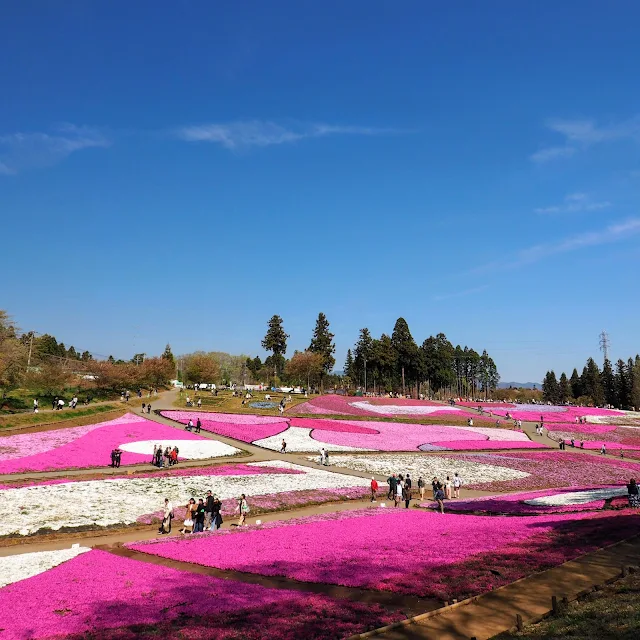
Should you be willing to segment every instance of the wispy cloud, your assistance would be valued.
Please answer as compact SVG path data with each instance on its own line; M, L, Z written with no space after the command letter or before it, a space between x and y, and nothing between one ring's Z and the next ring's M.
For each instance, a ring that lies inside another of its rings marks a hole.
M0 136L0 174L10 175L18 173L26 169L53 165L63 160L74 152L93 147L106 147L110 145L109 139L97 129L69 124L61 124L50 132L18 132Z
M558 214L567 213L590 212L609 208L613 205L608 201L594 201L587 193L575 193L565 196L563 204L539 208L534 209L535 213L542 214Z
M179 128L175 133L179 139L191 142L204 142L217 143L230 150L237 150L250 147L262 147L292 143L305 139L337 135L368 136L403 133L408 133L399 129L365 127L348 125L334 125L322 123L296 123L284 125L271 121L250 120L225 123L213 123Z
M625 221L613 224L602 230L578 234L557 242L543 243L521 250L511 257L504 260L492 262L472 269L471 273L477 274L492 271L507 271L531 265L549 257L587 248L616 243L627 239L631 236L640 233L640 218L632 218Z
M433 301L441 301L453 298L465 297L471 295L482 292L488 289L489 285L482 285L480 286L460 291L454 291L445 294L433 296Z
M573 120L553 119L546 121L546 127L551 131L562 136L564 140L563 145L556 145L542 148L530 156L532 161L541 163L560 158L571 156L594 145L609 142L626 139L632 139L640 142L640 116L635 116L627 120L599 126L594 119L579 119Z

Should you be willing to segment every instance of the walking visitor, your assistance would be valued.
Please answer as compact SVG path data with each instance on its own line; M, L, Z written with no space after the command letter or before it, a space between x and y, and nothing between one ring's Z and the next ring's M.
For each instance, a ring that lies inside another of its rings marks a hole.
M371 502L373 502L377 500L378 483L377 482L373 476L371 478L370 488L371 490Z
M183 527L180 531L181 534L192 533L194 526L194 517L196 509L195 499L191 498L186 506L185 519L183 523Z
M460 489L463 483L462 482L461 478L459 476L458 472L455 472L453 482L453 497L455 498L459 498L460 496Z
M417 484L419 491L421 500L424 500L425 487L425 483L423 478L420 476Z
M250 510L246 500L245 494L242 494L238 501L235 511L239 513L239 519L237 525L238 527L245 526L246 517Z
M169 534L171 531L171 522L174 516L173 512L173 508L171 503L168 498L165 498L164 502L163 515L163 519L159 531L160 534Z
M639 489L635 479L631 478L628 485L627 484L629 506L633 508L640 508L640 500Z

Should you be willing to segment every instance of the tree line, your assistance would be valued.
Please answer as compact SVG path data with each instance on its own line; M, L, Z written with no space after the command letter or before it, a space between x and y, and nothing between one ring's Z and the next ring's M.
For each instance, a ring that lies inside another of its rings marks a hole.
M496 389L500 378L494 361L484 349L481 355L470 347L453 346L444 333L429 337L418 347L404 318L398 318L391 335L383 333L379 338L373 338L368 328L361 329L358 340L353 348L348 350L344 370L347 379L367 391L388 391L413 389L417 396L423 389L428 396L438 395L442 396L477 397L479 393L486 395Z
M605 359L601 370L593 358L589 358L584 366L581 376L575 367L569 379L564 371L558 380L553 370L547 372L544 379L542 389L544 400L555 404L571 402L583 405L591 404L597 406L609 405L621 409L632 409L640 407L640 354L625 360L619 358L614 367L609 360Z

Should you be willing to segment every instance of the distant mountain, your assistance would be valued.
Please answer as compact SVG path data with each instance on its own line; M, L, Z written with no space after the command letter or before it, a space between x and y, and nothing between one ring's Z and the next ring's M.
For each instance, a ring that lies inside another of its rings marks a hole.
M539 390L543 387L541 383L525 382L526 383L518 382L501 382L498 384L498 388L503 389L507 389L511 387L516 388L533 389L534 387Z

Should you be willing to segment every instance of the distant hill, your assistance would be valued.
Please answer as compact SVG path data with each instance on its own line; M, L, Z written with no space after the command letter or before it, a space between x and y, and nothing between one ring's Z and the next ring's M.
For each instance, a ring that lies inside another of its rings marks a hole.
M501 382L498 384L498 388L503 389L507 389L511 387L516 388L533 389L534 387L539 390L543 387L541 383L525 382L526 383L518 382Z

